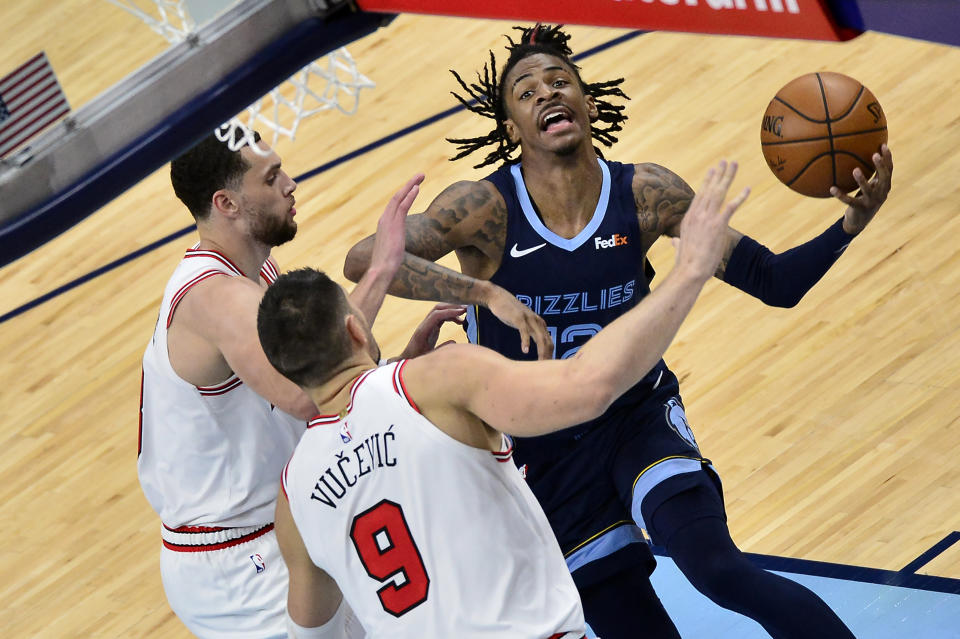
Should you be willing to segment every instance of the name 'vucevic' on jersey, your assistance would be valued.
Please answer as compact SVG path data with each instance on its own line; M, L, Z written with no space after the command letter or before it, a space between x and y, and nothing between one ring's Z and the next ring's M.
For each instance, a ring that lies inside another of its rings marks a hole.
M519 163L502 167L486 178L499 190L507 205L507 237L500 266L490 281L506 289L545 320L554 343L554 358L571 357L591 337L612 321L629 310L650 291L632 185L634 165L598 160L602 173L601 192L593 217L578 235L569 239L557 235L545 226L527 192ZM526 356L521 352L519 331L502 323L484 307L470 307L468 314L468 336L471 342L489 347L513 359L535 359L535 347ZM640 384L629 391L617 403L647 393L661 378L667 367L661 360Z

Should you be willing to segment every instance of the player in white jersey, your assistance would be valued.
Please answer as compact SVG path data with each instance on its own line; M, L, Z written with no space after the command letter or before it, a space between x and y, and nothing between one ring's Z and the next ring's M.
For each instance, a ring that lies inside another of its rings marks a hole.
M247 146L234 152L212 135L171 163L171 176L175 192L196 217L200 242L188 251L166 286L154 335L144 354L138 468L142 489L162 521L161 575L170 606L192 632L202 637L285 637L286 570L273 534L273 518L280 473L316 407L310 397L271 367L260 347L256 332L256 309L265 288L277 278L278 268L269 251L295 235L294 181L283 171L277 154L259 155ZM403 219L417 193L422 176L415 177L393 197L378 225L390 236L380 247L380 272L352 291L351 298L372 322L402 255Z
M451 638L570 639L584 636L585 625L577 591L542 509L510 461L510 439L502 433L524 436L538 435L595 418L658 361L701 290L718 265L730 216L747 195L722 206L737 167L723 163L710 174L684 218L675 267L655 291L587 342L573 358L547 361L512 361L486 348L465 344L444 347L416 359L376 368L380 352L364 317L336 283L317 271L304 269L283 275L262 297L257 329L264 351L275 368L307 391L320 409L284 471L283 490L277 500L276 531L290 574L288 610L291 637L325 639L342 636L344 608L351 607L372 638Z

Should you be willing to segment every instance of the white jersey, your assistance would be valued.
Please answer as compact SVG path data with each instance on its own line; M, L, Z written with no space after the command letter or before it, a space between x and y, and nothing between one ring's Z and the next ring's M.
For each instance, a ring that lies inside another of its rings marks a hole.
M295 522L313 562L333 577L371 638L442 638L579 639L584 636L585 624L579 597L546 517L515 466L507 437L503 453L479 449L454 440L421 415L403 388L403 361L366 372L351 388L351 402L343 416L319 416L312 421L283 473L283 484Z
M210 277L243 276L240 270L220 253L190 248L167 284L153 338L144 352L138 472L144 494L168 530L192 526L259 527L272 523L280 474L304 429L306 423L276 409L234 375L217 385L199 388L179 377L170 364L167 347L168 329L180 300L194 285ZM260 275L270 284L278 277L274 263L266 261ZM165 544L179 545L180 539L165 540Z

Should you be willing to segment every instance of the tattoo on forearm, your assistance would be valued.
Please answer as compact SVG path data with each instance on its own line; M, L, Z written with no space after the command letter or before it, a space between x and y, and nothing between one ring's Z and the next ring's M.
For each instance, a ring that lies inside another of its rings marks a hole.
M475 297L476 280L424 259L408 255L394 279L389 293L411 299L455 303L475 303L479 301Z

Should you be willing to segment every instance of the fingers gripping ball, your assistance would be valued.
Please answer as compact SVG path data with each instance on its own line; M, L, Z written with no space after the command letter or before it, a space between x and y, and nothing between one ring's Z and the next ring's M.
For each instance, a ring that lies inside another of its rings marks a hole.
M787 186L804 195L815 197L830 197L830 188L835 185L846 193L858 187L852 173L857 166L869 177L874 171L872 157L887 140L887 123L882 108L873 94L857 80L838 73L820 72L800 76L783 87L770 102L764 115L761 128L761 142L764 156L773 173Z

